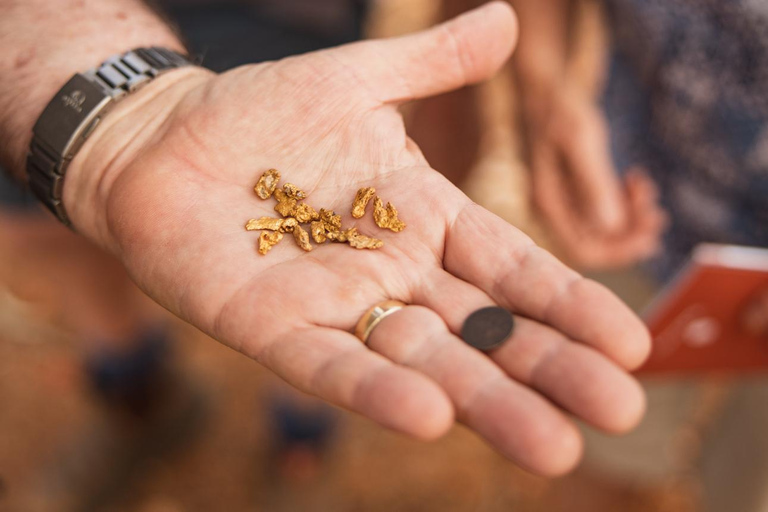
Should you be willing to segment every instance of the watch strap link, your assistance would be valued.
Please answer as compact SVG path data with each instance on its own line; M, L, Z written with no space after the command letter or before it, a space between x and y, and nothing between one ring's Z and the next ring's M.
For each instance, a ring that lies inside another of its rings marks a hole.
M165 48L153 47L136 49L124 54L110 58L97 68L73 76L59 91L44 110L33 129L33 137L27 159L28 184L35 196L65 225L71 225L62 202L63 181L68 166L76 153L115 103L166 71L192 64L188 58Z

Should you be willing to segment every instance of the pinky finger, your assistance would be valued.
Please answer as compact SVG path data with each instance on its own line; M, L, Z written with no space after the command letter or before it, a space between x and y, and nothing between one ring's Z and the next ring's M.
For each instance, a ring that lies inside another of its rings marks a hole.
M419 372L396 364L369 349L350 333L330 328L311 327L301 330L293 330L287 334L285 339L277 340L261 354L258 360L297 388L341 407L358 413L386 427L420 439L435 439L446 433L454 423L454 410L450 400L442 389L433 381Z

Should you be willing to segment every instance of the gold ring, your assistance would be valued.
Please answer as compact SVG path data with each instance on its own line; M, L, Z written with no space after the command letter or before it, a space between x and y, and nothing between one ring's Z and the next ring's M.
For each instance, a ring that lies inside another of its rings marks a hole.
M384 318L404 308L406 304L397 300L388 300L379 303L370 308L360 319L355 329L355 335L365 344L373 330Z

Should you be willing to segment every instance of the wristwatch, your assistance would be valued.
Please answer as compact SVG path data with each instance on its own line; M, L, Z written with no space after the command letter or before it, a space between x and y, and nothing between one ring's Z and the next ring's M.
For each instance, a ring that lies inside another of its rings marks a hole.
M122 55L111 57L98 67L75 75L63 86L44 110L33 129L33 137L27 159L28 186L41 202L65 225L72 226L62 203L62 190L67 167L79 149L97 127L102 119L117 102L166 71L193 64L187 57L165 48L154 47L135 49Z

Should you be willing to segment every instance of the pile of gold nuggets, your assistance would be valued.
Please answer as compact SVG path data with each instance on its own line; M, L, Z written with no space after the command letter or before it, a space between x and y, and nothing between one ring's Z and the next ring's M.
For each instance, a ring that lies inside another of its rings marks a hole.
M311 206L303 202L307 194L289 182L279 189L280 173L275 169L270 169L263 174L254 188L256 195L264 200L274 197L277 203L274 209L282 217L264 217L249 220L244 228L249 231L261 230L258 252L264 256L283 239L284 233L291 233L299 247L306 251L312 251L309 233L316 244L322 244L327 241L345 243L356 249L379 249L385 244L381 240L358 233L356 228L343 229L340 216L331 210L321 209L317 211ZM398 217L398 212L390 202L384 206L373 187L366 187L358 190L352 205L352 216L357 219L362 218L372 198L374 206L373 215L376 226L396 232L402 231L406 226ZM301 226L309 223L309 232Z

